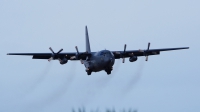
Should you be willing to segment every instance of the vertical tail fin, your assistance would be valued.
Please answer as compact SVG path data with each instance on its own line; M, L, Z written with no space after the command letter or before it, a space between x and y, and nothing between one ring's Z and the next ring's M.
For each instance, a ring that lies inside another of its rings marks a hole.
M90 47L89 37L88 32L87 25L85 28L85 32L86 44L86 52L90 53L91 52Z

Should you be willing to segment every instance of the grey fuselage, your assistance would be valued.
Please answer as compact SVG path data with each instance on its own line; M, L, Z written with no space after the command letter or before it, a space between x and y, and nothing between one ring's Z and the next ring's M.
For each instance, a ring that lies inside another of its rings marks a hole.
M112 66L113 66L115 61L115 57L114 57L113 53L108 50L103 50L98 52L92 53L92 55L90 57L83 62L86 68L86 70L88 69L92 71L90 72L97 72L103 70L112 70Z

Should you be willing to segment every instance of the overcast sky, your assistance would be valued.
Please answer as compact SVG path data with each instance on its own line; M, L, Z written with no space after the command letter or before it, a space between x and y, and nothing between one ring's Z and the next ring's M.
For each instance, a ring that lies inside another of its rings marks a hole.
M85 1L43 0L35 0L31 1L23 0L0 0L0 92L0 112L56 112L54 111L64 112L70 111L74 108L85 107L87 111L99 108L102 112L107 108L116 108L116 110L129 109L129 108L136 109L140 112L200 112L200 79L199 58L200 54L199 50L200 32L200 6L200 1L196 0L143 0L111 1L105 0L97 1L89 0ZM131 63L127 58L123 65L122 60L116 60L113 73L109 76L103 71L88 76L83 65L79 61L75 62L70 61L64 65L60 65L57 60L49 63L47 60L34 60L29 56L7 56L6 53L50 53L49 46L56 52L63 47L63 52L75 52L75 46L77 45L80 51L85 51L85 25L88 25L91 47L91 51L99 51L104 49L113 50L123 50L124 44L127 44L127 50L147 49L147 42L151 42L150 48L154 49L157 48L190 47L190 49L177 51L163 52L157 56L150 56L147 63L144 58L140 57L137 62Z

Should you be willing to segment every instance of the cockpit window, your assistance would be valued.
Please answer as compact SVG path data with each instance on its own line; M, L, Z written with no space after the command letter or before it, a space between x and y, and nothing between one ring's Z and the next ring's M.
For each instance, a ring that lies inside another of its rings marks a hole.
M106 54L110 55L112 54L108 51L101 51L101 53L100 51L98 55L102 56L100 55L106 55Z
M100 52L99 56L100 55L104 55L105 53L104 52Z

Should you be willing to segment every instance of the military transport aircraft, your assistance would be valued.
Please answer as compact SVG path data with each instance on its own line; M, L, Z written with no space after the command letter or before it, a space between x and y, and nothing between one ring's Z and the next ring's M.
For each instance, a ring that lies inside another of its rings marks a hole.
M150 43L148 43L148 46L146 50L130 50L126 51L126 43L124 46L124 50L122 51L114 51L104 50L97 52L91 52L89 38L87 26L86 25L85 30L86 48L86 52L79 52L78 48L79 47L75 46L76 52L68 52L64 53L60 52L64 49L60 49L57 53L55 53L50 46L49 50L50 49L52 53L9 53L6 55L24 55L33 56L32 59L48 59L48 61L55 60L59 60L60 64L65 64L69 61L67 60L80 60L82 64L84 64L88 75L91 75L92 72L98 72L104 70L109 75L113 69L113 66L115 62L115 59L120 59L120 58L124 59L122 60L123 64L125 62L125 58L129 58L129 61L132 62L136 61L138 56L144 56L146 57L146 61L148 61L148 56L151 55L159 55L161 51L177 50L184 49L189 49L189 47L172 48L156 49L149 49L150 45Z

